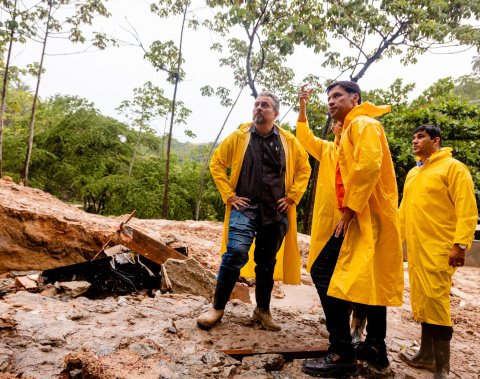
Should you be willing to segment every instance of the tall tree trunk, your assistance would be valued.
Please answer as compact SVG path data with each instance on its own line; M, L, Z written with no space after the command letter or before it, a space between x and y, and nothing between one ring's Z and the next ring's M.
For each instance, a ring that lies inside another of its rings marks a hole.
M242 92L245 87L243 86L240 90L235 101L230 110L213 144L205 161L202 172L200 182L199 191L196 208L195 220L198 221L199 217L199 213L203 188L204 179L207 167L213 152L223 130L228 120L230 115L234 108Z
M2 159L3 161L3 134L4 116L6 95L8 80L9 67L13 42L14 32L14 28L12 27L10 35L9 47L7 56L7 60L5 65L5 69L1 99L0 112L0 178L4 177L3 176ZM12 20L15 21L17 14L16 15L17 4L17 0L15 0Z
M138 147L141 135L142 125L140 125L140 129L139 130L136 144L132 159L129 170L129 172L128 176L130 177L136 155L136 154Z
M184 27L185 22L186 18L186 14L188 9L188 2L185 6L185 9L182 24L180 40L179 49L179 54L177 66L177 71L175 79L174 96L173 96L170 127L169 132L167 147L167 156L165 174L165 184L163 201L162 212L162 219L166 219L166 215L168 196L169 174L170 152L175 110L177 89L179 80L182 55L182 46Z
M315 164L313 173L312 178L312 182L307 203L307 207L305 212L303 225L302 232L305 234L310 234L310 230L312 222L313 216L315 198L319 169L320 164L318 160L315 160ZM332 119L329 113L327 119L324 129L323 129L321 138L324 140L327 138L329 131L331 127Z
M30 124L29 127L29 138L26 157L23 175L23 183L26 187L28 183L28 172L31 154L33 143L34 130L35 116L36 106L41 78L45 53L46 45L48 37L49 32L49 28L51 17L51 12L53 4L53 1L49 1L49 9L45 35L42 52L38 75L36 90L35 95L33 101Z

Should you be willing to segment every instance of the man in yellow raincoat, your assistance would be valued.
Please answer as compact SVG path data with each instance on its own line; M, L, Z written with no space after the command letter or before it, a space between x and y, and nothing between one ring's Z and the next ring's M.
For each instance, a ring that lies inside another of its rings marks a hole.
M412 313L414 318L422 324L421 348L414 356L402 351L400 355L410 365L435 371L435 378L447 378L449 372L450 342L453 331L450 313L450 304L449 297L453 274L458 267L464 266L465 250L469 249L473 238L478 218L473 182L468 167L452 157L451 148L442 148L441 129L433 125L422 125L413 132L413 151L417 158L417 165L407 175L400 212L402 231L402 239L406 237Z
M303 85L299 93L299 114L297 122L296 137L308 153L320 162L318 172L312 223L309 255L307 265L307 272L310 272L312 265L331 236L342 217L342 212L338 209L335 187L336 168L338 161L338 156L343 125L340 121L336 121L331 129L335 136L335 141L331 142L314 136L309 127L306 111L307 103L314 89L306 90L307 85ZM365 307L359 304L350 303L349 310L352 314L352 339L354 343L361 341L366 322L366 312Z
M373 118L389 111L389 106L376 107L368 102L361 104L361 90L355 82L343 81L330 84L327 89L329 110L333 119L344 123L335 178L335 188L338 206L343 215L334 232L311 267L311 276L319 294L326 318L327 329L330 334L329 354L318 359L304 362L302 366L304 372L317 376L329 377L357 375L355 355L379 366L388 366L385 341L386 331L386 306L401 306L403 299L403 268L398 215L398 196L395 175L387 141L381 124ZM354 349L350 333L348 307L348 301L367 305L367 338Z
M267 330L277 331L282 328L273 321L269 308L274 280L281 280L289 284L300 284L300 257L297 241L296 207L306 188L311 171L307 153L292 134L275 125L274 121L279 113L279 98L268 92L263 92L256 98L253 113L253 122L243 125L225 139L215 152L210 163L210 170L223 199L227 206L222 245L222 260L219 270L213 308L198 317L197 321L200 326L210 328L223 317L224 309L239 275L249 278L256 277L255 293L257 305L252 316ZM226 170L231 165L230 179Z

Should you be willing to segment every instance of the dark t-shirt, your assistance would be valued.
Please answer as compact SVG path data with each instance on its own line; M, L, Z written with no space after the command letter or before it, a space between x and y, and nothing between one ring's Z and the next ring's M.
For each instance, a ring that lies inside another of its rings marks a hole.
M265 137L261 136L256 130L254 123L250 128L251 136L244 158L236 190L236 196L245 197L250 199L249 206L240 208L238 211L251 219L261 217L261 223L265 225L279 221L286 217L286 213L277 210L277 201L285 196L285 169L286 163L285 154L279 133L278 128L274 125L271 133Z

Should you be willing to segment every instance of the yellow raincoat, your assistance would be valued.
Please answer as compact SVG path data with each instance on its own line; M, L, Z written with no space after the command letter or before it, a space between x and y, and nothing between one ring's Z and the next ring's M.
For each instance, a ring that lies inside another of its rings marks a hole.
M352 109L345 118L339 152L339 165L345 188L345 193L343 205L350 208L356 212L356 217L351 223L343 243L328 291L329 296L369 305L401 306L403 301L403 262L398 215L398 196L394 169L387 141L381 124L372 118L390 111L390 106L377 106L366 102Z
M321 251L330 238L343 213L339 211L335 189L335 174L339 148L339 138L333 142L327 141L314 136L309 127L307 122L297 122L296 136L298 140L310 155L317 159L320 163L317 181L313 215L309 256L307 266L307 272L310 272L311 267Z
M277 126L285 153L286 163L285 183L286 195L294 201L295 205L291 206L287 213L289 228L282 245L277 255L277 261L274 272L274 280L281 280L288 284L300 284L300 269L301 263L297 240L296 206L299 202L307 186L311 170L308 160L308 155L295 137L289 132L284 130ZM231 209L231 204L227 202L228 198L235 195L235 189L237 185L244 157L251 135L249 131L252 123L242 125L225 139L214 153L210 165L210 170L223 200L227 205L226 209L221 252L225 253L228 240L228 226ZM241 276L248 278L255 278L255 263L253 259L253 254L255 243L253 243L249 253L249 260L247 264L241 271ZM227 176L226 168L231 165L230 180Z
M449 256L454 243L471 245L478 218L473 182L468 168L450 155L452 148L442 148L433 154L422 168L414 167L408 174L405 182L404 193L400 210L400 216L402 228L402 240L406 237L412 313L416 320L432 324L451 326L449 295L453 276L456 269L448 265Z

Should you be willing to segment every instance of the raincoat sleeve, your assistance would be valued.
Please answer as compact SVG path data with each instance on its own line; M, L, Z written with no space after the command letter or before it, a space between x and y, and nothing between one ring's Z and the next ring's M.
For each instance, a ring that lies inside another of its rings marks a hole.
M380 134L375 123L366 118L361 118L350 125L350 139L354 147L353 164L349 172L345 187L345 193L343 205L353 210L358 213L361 213L366 205L381 175L382 150Z
M478 213L477 209L473 183L470 172L466 166L460 162L456 162L450 166L448 173L448 179L449 185L448 189L449 195L455 206L456 222L456 229L453 243L464 244L468 245L467 249L470 249L474 234L478 218Z
M405 199L405 194L400 205L399 210L399 217L400 235L400 239L402 244L406 237L406 233L405 226L406 221L405 216L406 218L405 211L404 203Z
M328 145L328 142L317 137L313 134L309 127L308 121L306 122L298 122L297 120L296 136L298 140L308 153L313 156L316 160L321 161L322 156L324 148Z
M228 179L226 171L227 167L232 163L234 151L235 133L233 133L225 139L215 151L210 163L210 171L225 204L227 204L227 199L236 194L231 185L231 181Z
M292 152L294 156L294 171L293 169L294 180L293 184L287 191L286 195L295 202L297 206L305 191L307 187L311 171L311 168L308 159L308 155L304 148L302 147L297 138L293 138L292 147Z

